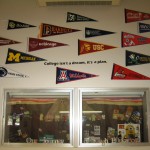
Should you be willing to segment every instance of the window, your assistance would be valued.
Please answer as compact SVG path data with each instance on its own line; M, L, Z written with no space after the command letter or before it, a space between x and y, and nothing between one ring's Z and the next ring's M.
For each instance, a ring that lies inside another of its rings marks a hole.
M67 144L72 144L72 103L73 93L71 89L59 90L61 89L53 90L36 90L30 89L32 90L5 90L5 119L4 126L5 128L3 136L3 143L40 143Z
M122 89L118 90L114 89L80 89L80 127L80 146L98 146L111 145L119 145L136 143L137 144L145 143L149 142L148 127L148 114L147 116L149 104L146 100L147 98L147 89Z

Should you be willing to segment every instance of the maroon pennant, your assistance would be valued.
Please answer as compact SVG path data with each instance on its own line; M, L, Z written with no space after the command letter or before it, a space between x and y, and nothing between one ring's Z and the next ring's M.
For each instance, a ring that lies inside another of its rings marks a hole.
M62 46L66 46L67 44L60 43L52 41L46 40L35 38L29 38L28 43L28 50L29 52L43 49L48 48L52 48Z
M15 41L13 40L0 37L0 46L6 45L17 44L22 42Z
M125 9L125 23L127 23L139 21L146 20L150 19L150 14L137 11L128 9Z
M150 80L150 77L145 76L141 74L126 68L116 64L113 65L112 75L111 79L118 80Z
M122 39L122 47L127 47L139 45L148 44L150 43L150 38L145 37L133 34L131 34L126 32L122 32L121 41Z

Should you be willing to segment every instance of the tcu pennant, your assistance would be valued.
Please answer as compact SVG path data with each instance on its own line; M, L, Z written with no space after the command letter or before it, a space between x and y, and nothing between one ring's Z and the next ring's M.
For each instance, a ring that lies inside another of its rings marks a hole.
M80 40L78 40L78 55L80 55L90 53L102 51L110 49L116 48L116 47L103 44L91 42Z
M80 31L80 30L68 28L57 26L49 24L46 24L42 23L40 27L40 32L39 37L44 37L57 35L70 33Z
M112 75L111 79L120 80L150 80L150 78L139 73L133 71L124 67L120 66L116 64L113 65Z
M80 72L76 71L63 68L61 68L57 67L56 78L56 84L62 83L64 82L68 82L78 80L89 78L96 77L99 75L90 74L88 73Z
M126 9L125 10L125 22L128 23L138 21L146 20L150 19L150 14L137 11Z
M139 45L148 44L150 43L150 38L145 37L133 34L131 34L126 32L122 32L121 41L122 39L122 47L127 47Z

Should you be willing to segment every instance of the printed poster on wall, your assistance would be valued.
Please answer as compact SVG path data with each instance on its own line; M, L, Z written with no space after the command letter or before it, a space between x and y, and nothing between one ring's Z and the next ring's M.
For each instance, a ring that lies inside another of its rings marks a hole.
M8 45L22 43L20 42L9 39L0 37L0 46Z
M143 23L139 22L141 23L138 23L138 28L140 33L150 32L150 24Z
M21 73L15 71L2 66L0 66L0 77L3 78L12 78L10 77L17 78L27 78L28 76Z
M41 58L31 55L25 53L12 49L11 50L9 47L7 56L6 60L6 64L22 63L30 62L45 61L47 61L45 59Z
M47 48L51 48L63 46L67 46L67 44L60 43L52 41L46 40L35 38L33 38L29 37L28 42L28 51L30 52L38 50L41 50Z
M87 17L80 15L75 13L67 12L67 21L65 22L82 22L95 21L97 22L97 20Z
M137 72L133 71L129 69L116 64L114 64L113 67L111 79L114 80L150 80L150 77L148 77Z
M16 29L27 28L36 27L36 26L28 24L25 23L12 20L8 20L8 25L7 30Z
M126 66L138 65L142 64L146 64L150 63L150 56L139 53L134 52L126 50Z
M98 77L98 75L91 74L83 72L81 72L73 70L62 68L57 67L56 74L56 84L67 82L69 82L78 80L85 79L89 78Z
M86 27L85 30L85 38L93 37L98 36L106 35L110 34L114 34L116 32L114 32L103 30L91 28Z
M150 42L150 38L145 37L133 34L128 33L126 32L122 32L121 38L122 46L123 47L127 47L140 45L149 44Z
M148 13L146 13L138 11L127 9L125 9L125 23L135 22L138 21L146 20L150 19L150 14Z
M92 42L80 40L78 40L78 55L86 54L96 52L98 52L111 49L116 48L116 47L104 44Z
M81 31L81 30L69 28L59 26L48 24L44 24L43 22L40 26L40 32L39 37L44 37L57 35L70 33L74 32Z

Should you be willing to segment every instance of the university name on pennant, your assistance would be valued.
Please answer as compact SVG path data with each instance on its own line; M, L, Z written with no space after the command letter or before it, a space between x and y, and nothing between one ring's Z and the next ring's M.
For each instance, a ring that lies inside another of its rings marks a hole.
M116 47L108 45L97 43L87 41L79 40L78 41L78 55L86 54L89 53L98 52L111 49L116 48Z
M68 28L59 26L52 25L50 24L46 24L42 23L40 26L40 32L39 37L44 37L57 35L70 33L80 31L80 30Z
M22 42L15 41L13 40L0 37L0 46L6 45L17 44Z
M111 34L115 33L113 32L102 30L90 28L88 28L86 26L85 31L85 36L86 38L91 37L99 36Z
M90 78L95 77L99 76L97 75L92 74L76 71L63 68L61 68L57 67L56 76L56 84L67 82L78 80Z
M127 9L125 9L125 23L127 23L139 21L146 20L150 19L150 14L149 13L145 13L138 11Z
M113 67L111 79L116 80L150 80L150 77L145 76L141 74L126 68L116 64L114 64Z
M2 66L0 66L0 75L1 79L3 76L3 78L8 77L8 78L11 77L15 77L18 78L16 77L20 78L19 77L23 78L27 78L28 76L21 73L19 73L17 72Z
M140 23L138 23L139 31L141 33L150 32L150 24Z
M36 26L24 23L12 20L8 20L8 25L7 30L14 29L28 28L32 27L36 27Z
M46 40L35 38L29 38L28 43L28 50L29 52L43 49L48 48L52 48L62 46L66 46L67 44L60 43Z
M43 61L47 61L46 60L35 56L24 53L19 51L15 50L9 48L8 51L7 57L6 60L6 64L22 63L29 62Z
M126 66L128 66L137 65L150 63L150 56L138 53L129 51L126 50Z
M82 22L93 21L97 21L97 20L86 17L81 15L69 12L67 12L67 22Z
M128 33L126 32L122 32L122 33L121 37L122 47L127 47L139 45L148 44L150 43L150 38L145 37L133 34Z

